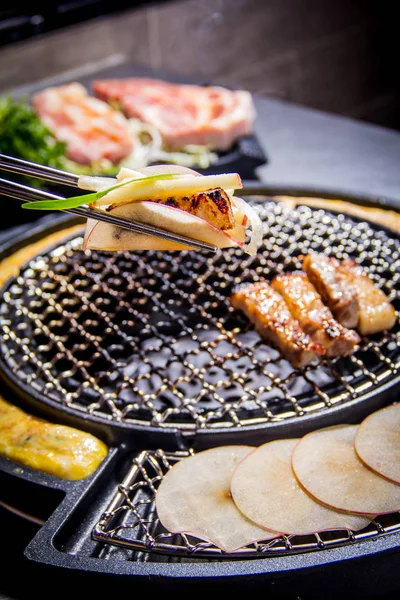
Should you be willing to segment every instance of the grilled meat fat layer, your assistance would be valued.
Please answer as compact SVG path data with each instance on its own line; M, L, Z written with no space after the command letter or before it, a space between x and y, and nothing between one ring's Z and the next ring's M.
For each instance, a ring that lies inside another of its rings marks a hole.
M390 304L384 292L378 288L360 266L356 264L353 260L344 260L339 267L339 272L341 279L356 289L359 305L359 312L358 331L363 335L369 335L386 330L390 330L394 325L396 320L396 315L394 307Z
M330 311L323 303L319 295L303 271L277 275L272 282L274 289L282 295L293 317L298 320L305 332L311 336L313 340L325 348L327 356L331 357L345 355L351 353L360 340L356 332L345 328L336 321Z
M231 295L230 300L233 307L243 311L254 325L256 329L263 338L277 346L285 358L289 360L294 367L302 367L313 361L319 356L324 355L324 349L318 344L312 341L310 337L302 330L298 322L292 316L282 297L267 282L259 282L244 285Z
M340 263L337 259L328 257L323 254L315 253L305 257L303 263L303 268L306 272L309 280L314 286L321 296L323 301L328 307L337 321L346 328L356 328L358 323L359 315L359 304L356 289L342 278L338 270Z

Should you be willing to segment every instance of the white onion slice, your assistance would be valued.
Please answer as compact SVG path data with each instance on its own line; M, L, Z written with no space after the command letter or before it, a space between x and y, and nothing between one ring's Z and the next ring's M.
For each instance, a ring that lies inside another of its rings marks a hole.
M241 198L233 196L233 201L239 209L241 209L250 221L252 230L251 235L250 242L242 248L243 250L250 255L256 255L258 248L262 243L263 239L263 225L261 220L259 216L255 210L247 203Z
M131 179L138 178L142 177L142 173L138 170L134 170L126 167L122 167L115 178L119 181L117 182L121 182L125 179Z
M252 451L253 447L243 446L226 446L201 452L177 463L167 472L156 494L156 507L159 519L165 528L172 533L187 533L210 541L223 550L230 552L256 541L272 539L278 535L257 526L242 515L233 502L230 493L230 482L233 471L239 462Z
M118 184L118 182L115 178L94 176L80 175L78 181L78 187L81 189L96 192L102 191L111 187Z
M185 176L195 176L200 177L203 175L190 168L178 165L154 165L152 166L138 168L134 170L127 167L121 167L121 168L116 178L120 181L126 179L133 179L145 176L150 176L162 174L173 174Z
M322 505L305 492L297 482L291 466L292 452L298 441L294 439L284 439L267 443L257 449L246 457L239 465L235 471L231 482L231 489L233 500L244 515L260 526L290 534L304 535L330 529L346 529L355 531L365 528L369 523L371 519L338 512Z

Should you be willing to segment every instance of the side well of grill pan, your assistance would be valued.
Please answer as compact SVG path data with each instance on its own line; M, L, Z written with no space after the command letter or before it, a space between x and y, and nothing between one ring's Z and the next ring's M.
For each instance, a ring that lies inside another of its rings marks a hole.
M356 543L351 542L338 547L297 554L286 553L251 559L239 558L232 560L191 558L190 554L181 558L162 555L150 555L146 552L133 552L120 548L117 553L106 555L107 545L92 539L92 529L108 506L116 491L122 488L120 482L128 466L115 451L110 455L90 481L80 483L69 489L63 501L27 547L25 554L30 560L55 567L89 573L100 573L124 576L146 577L161 581L165 584L185 581L189 585L195 582L216 582L220 580L231 583L236 580L246 586L252 578L265 583L278 577L287 577L292 586L297 573L305 572L309 575L322 569L324 580L339 567L342 579L349 576L351 582L360 559L364 557L369 558L377 569L386 570L388 564L394 565L399 556L400 532L373 536Z

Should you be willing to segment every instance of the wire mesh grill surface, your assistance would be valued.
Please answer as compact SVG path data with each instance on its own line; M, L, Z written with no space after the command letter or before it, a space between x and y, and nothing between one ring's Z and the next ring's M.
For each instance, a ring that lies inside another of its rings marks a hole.
M93 531L93 536L97 541L138 551L150 551L177 556L218 558L241 557L256 557L319 550L363 540L400 530L400 512L378 517L364 530L356 532L342 530L330 531L304 536L283 536L264 542L253 543L228 555L209 542L184 534L171 534L161 524L156 513L155 502L156 492L165 474L173 464L190 454L190 452L165 453L161 450L141 452L139 456L133 459L132 465L107 509L101 516Z
M85 253L80 250L81 239L77 238L31 261L4 293L0 306L0 356L9 369L29 388L60 405L71 407L95 419L132 426L139 424L195 430L280 422L331 407L376 390L400 370L399 322L392 331L363 340L358 351L350 357L321 362L296 370L275 350L262 341L244 316L230 307L229 296L234 287L243 282L272 277L277 273L301 268L300 256L312 251L321 251L339 258L353 257L366 268L376 283L387 293L397 310L400 306L400 245L397 236L347 217L305 207L291 210L269 200L258 205L265 227L264 244L256 257L250 257L237 249L228 249L213 255L193 252Z

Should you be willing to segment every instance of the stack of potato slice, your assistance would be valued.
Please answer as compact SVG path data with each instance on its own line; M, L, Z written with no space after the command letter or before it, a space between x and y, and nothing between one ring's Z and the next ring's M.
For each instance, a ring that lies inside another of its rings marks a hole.
M357 531L365 528L376 515L400 511L400 404L395 404L369 415L360 425L341 425L315 431L300 439L286 439L269 442L255 449L248 446L228 446L211 449L187 458L174 465L166 475L157 492L156 505L159 518L164 527L172 533L187 533L212 542L226 552L231 552L256 541L267 540L282 535L303 535L329 530L346 530Z

